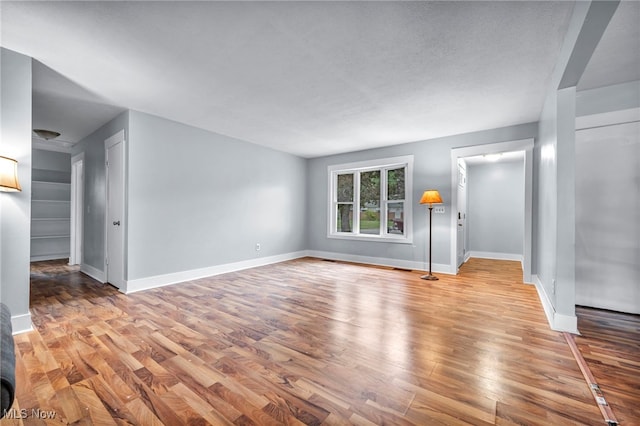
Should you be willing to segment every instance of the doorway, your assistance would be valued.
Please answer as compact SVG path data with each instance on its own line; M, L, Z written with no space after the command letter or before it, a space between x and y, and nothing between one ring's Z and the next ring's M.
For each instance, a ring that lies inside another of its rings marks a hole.
M452 268L451 273L457 274L459 265L458 261L459 249L458 212L462 212L459 208L464 207L466 212L466 203L460 204L458 192L459 180L459 160L468 157L487 154L493 154L516 151L525 151L524 170L525 178L524 199L524 241L522 266L523 270L523 282L532 283L531 265L532 255L532 234L533 172L533 152L534 142L533 138L527 139L458 148L453 148L451 152L452 200L452 211L450 228L451 232L450 240L451 244L450 261Z
M125 187L125 144L124 129L105 140L106 162L106 206L105 271L105 281L113 285L122 291L126 293L124 274L124 234L125 230L124 211L125 201L124 197Z

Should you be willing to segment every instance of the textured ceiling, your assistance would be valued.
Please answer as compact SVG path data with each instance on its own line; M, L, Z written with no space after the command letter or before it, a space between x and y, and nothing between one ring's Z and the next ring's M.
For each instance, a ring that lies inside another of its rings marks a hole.
M1 2L2 46L35 58L34 83L34 127L45 127L63 132L61 139L75 142L126 108L138 110L305 157L313 157L537 121L549 81L572 12L573 2L124 2L5 2Z

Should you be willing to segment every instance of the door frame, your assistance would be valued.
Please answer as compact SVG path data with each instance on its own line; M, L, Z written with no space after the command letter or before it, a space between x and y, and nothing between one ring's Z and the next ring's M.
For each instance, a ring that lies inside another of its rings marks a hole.
M125 217L126 207L126 171L126 142L124 128L104 141L105 149L105 206L104 239L104 282L109 282L109 272L107 260L109 252L109 241L108 237L109 223L109 176L110 170L108 166L108 149L117 144L122 142L122 174L123 190L121 194L122 216L122 221L123 243L121 248L123 271L123 276L119 278L124 287L118 289L126 294L126 282L125 277L126 265L125 244L127 232L127 221Z
M464 188L464 195L465 197L463 217L456 220L457 230L459 232L459 222L463 220L462 243L462 260L460 260L458 256L460 247L456 246L456 267L458 268L467 261L467 231L466 214L468 210L467 180L467 168L466 163L463 158L458 158L458 166L457 171L458 175L457 186L457 194L456 203L457 207L452 213L457 215L461 213L463 209L460 209L460 198L461 188ZM460 169L464 169L464 182L460 183ZM459 234L456 234L456 238L458 238ZM455 240L458 244L458 239Z
M532 284L532 218L533 196L533 158L534 138L529 138L518 140L456 148L451 149L451 199L452 212L451 217L450 256L451 274L458 274L457 259L457 215L453 213L458 207L457 193L458 177L458 159L471 156L514 151L525 151L524 171L525 175L524 202L524 226L523 269L523 282Z
M71 157L71 204L70 227L70 250L69 265L76 265L82 263L83 255L83 223L84 201L84 152Z

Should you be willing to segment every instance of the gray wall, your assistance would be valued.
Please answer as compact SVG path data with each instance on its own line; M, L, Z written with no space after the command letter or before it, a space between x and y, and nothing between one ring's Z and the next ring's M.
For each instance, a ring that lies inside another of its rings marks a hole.
M501 254L522 255L524 242L524 165L523 161L515 161L467 165L467 171L468 193L467 222L469 237L469 250Z
M100 272L104 272L105 249L105 218L106 184L105 152L104 141L111 136L124 128L127 133L129 124L129 111L121 114L85 138L74 146L73 156L83 151L85 153L84 164L84 204L83 231L83 254L82 261L84 267L88 266Z
M531 138L536 136L536 122L521 125L430 140L309 160L308 205L308 246L309 250L413 262L424 262L426 258L428 238L426 208L418 203L423 191L429 188L438 189L444 201L445 214L433 214L433 251L432 262L450 268L454 267L450 263L451 213L451 149L453 148ZM414 233L413 244L404 244L380 242L375 243L327 238L327 203L328 197L327 178L327 167L331 165L399 156L414 155L413 197L413 225Z
M305 250L305 235L308 225L305 221L306 205L306 160L295 156L135 111L130 111L128 150L128 212L127 279L131 280ZM255 243L261 243L261 251L255 251Z
M71 165L71 157L69 153L50 151L39 149L32 149L32 180L37 180L70 183Z
M635 122L629 122L628 114L624 113L622 119L625 124L615 124L616 120L609 120L610 124L576 131L576 304L640 314L640 121L640 80L617 85L579 92L576 94L578 115L608 114L635 108Z
M603 113L630 109L639 107L640 101L640 81L631 81L629 82L588 90L580 91L576 93L576 117L584 116Z
M0 121L1 133L0 155L16 159L18 163L18 177L23 192L17 193L0 193L0 300L10 308L13 319L14 332L23 331L31 328L29 308L30 240L31 180L31 171L32 153L31 146L32 118L32 67L31 58L0 48L0 71L1 113L2 117Z
M640 314L640 122L635 122L577 131L576 163L576 304Z

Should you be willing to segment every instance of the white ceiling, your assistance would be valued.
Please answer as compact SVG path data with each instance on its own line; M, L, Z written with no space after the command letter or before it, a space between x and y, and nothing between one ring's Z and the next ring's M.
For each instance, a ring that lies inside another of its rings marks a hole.
M127 108L142 111L305 157L327 155L537 121L542 107L543 99L572 11L573 2L55 2L2 2L1 6L1 46L34 57L34 127L62 131L61 139L74 143ZM610 77L611 58L605 57L589 83Z
M496 163L515 162L519 161L524 163L525 155L525 151L514 151L510 152L506 152L494 154L474 155L476 156L465 157L464 160L468 166L487 164L488 163Z

